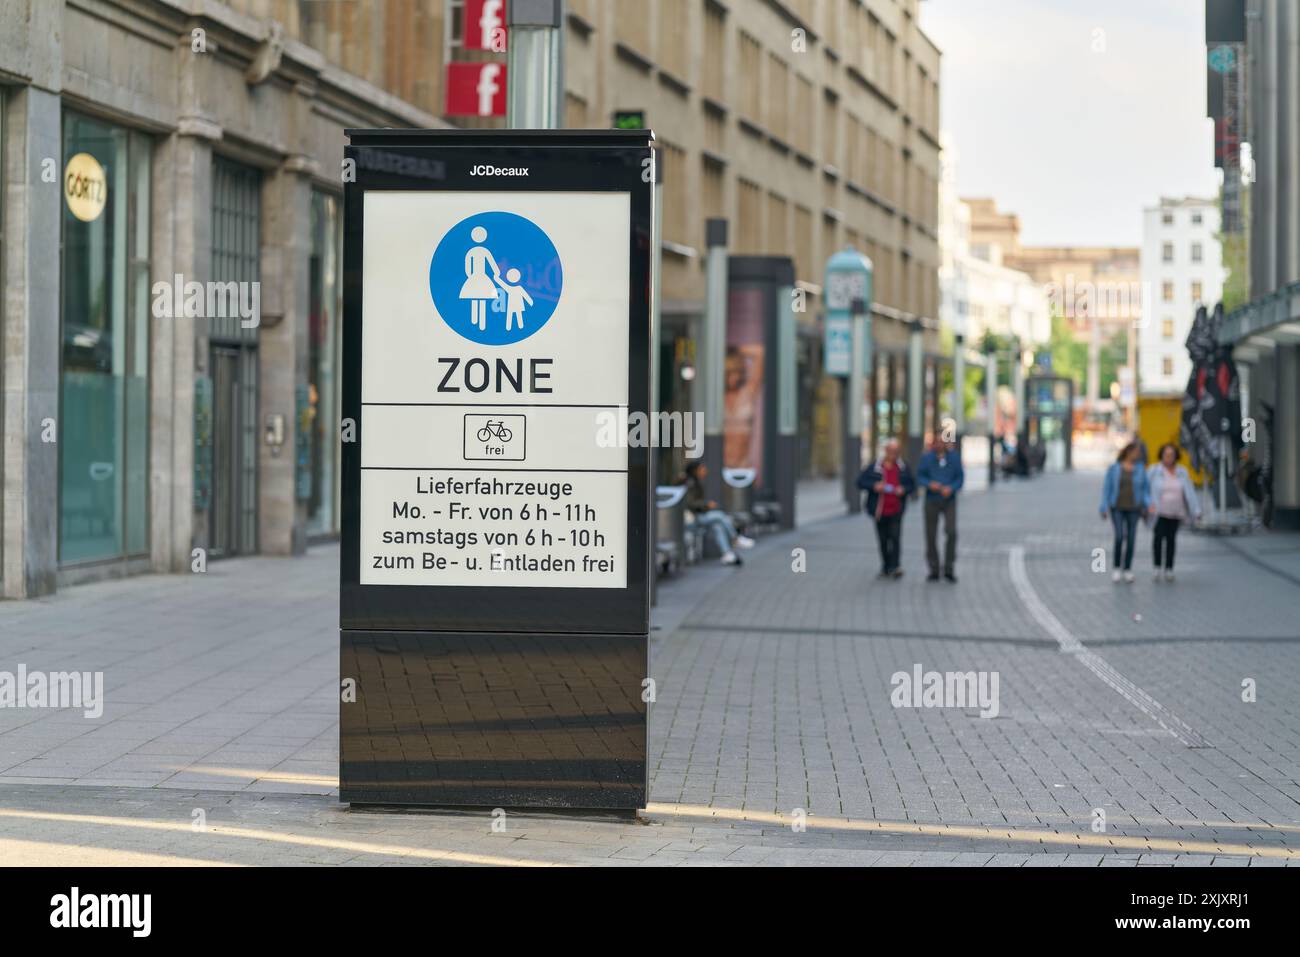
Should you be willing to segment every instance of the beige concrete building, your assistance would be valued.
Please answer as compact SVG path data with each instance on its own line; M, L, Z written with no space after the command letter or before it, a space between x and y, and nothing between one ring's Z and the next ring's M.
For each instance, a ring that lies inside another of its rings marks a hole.
M971 249L981 249L985 257L1027 274L1042 287L1053 314L1065 317L1076 340L1089 344L1090 354L1088 378L1083 395L1095 402L1100 397L1099 350L1119 334L1126 336L1128 370L1137 369L1138 332L1142 327L1143 303L1153 301L1142 283L1141 256L1138 247L1026 246L1020 243L1020 219L1014 214L999 211L993 199L981 198L965 200L971 211ZM1130 410L1137 396L1135 388L1125 395Z
M871 383L879 436L905 429L907 315L927 318L927 424L933 421L939 355L938 310L939 51L917 26L917 0L648 0L642 3L569 0L566 64L567 126L607 127L615 110L643 110L658 139L664 168L663 299L666 357L680 364L692 361L694 321L703 313L704 222L714 216L730 221L732 254L789 255L795 262L797 280L809 295L799 340L801 473L833 474L838 467L841 400L837 383L820 375L821 351L818 317L824 263L834 251L853 245L873 261L878 367ZM691 397L679 393L674 401L688 408Z
M149 570L186 571L211 558L254 553L294 554L337 531L341 160L347 127L441 127L444 62L474 56L457 49L461 0L408 0L400 3L260 0L4 0L0 5L0 231L3 431L0 591L10 597L45 594L66 583ZM666 344L672 370L693 360L693 323L703 308L703 221L720 215L731 222L732 252L791 256L808 299L800 340L800 412L804 470L832 470L838 458L838 385L820 375L819 300L822 266L833 250L854 244L875 263L879 394L886 431L899 431L907 318L937 316L938 51L916 25L916 0L569 0L565 34L566 120L573 127L609 127L614 109L643 109L659 137L665 180L663 280ZM236 316L174 314L171 285L180 282L260 284L260 321L251 327ZM63 187L69 170L103 202L89 204ZM938 333L929 329L927 381L936 380Z
M1091 318L1098 319L1102 333L1106 338L1140 320L1142 310L1140 255L1138 247L1024 246L1020 240L1021 222L1016 214L999 211L994 200L986 198L969 198L962 201L970 208L970 242L972 253L990 261L1027 273L1043 287L1056 311L1069 319L1076 334L1087 336L1091 330Z

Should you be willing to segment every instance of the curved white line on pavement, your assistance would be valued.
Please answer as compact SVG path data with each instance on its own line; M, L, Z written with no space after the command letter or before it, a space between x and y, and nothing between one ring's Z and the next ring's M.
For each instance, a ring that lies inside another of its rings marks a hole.
M1059 645L1062 652L1072 655L1098 678L1140 710L1187 747L1202 748L1212 746L1186 722L1116 670L1098 654L1086 648L1053 613L1038 595L1028 577L1024 562L1025 548L1019 544L1011 547L1009 555L1009 574L1016 591L1032 617Z

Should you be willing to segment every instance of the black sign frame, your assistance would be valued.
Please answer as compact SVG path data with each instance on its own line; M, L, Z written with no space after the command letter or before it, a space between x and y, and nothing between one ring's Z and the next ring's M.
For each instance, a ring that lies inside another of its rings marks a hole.
M583 634L646 634L649 620L651 491L648 448L628 448L626 587L621 589L461 586L360 585L360 485L363 433L361 365L364 193L371 190L435 191L626 192L630 198L628 413L649 412L650 284L653 184L650 161L653 135L643 131L451 131L347 130L353 144L345 148L345 158L355 161L355 182L346 184L344 201L343 370L342 416L356 423L356 440L342 445L341 514L340 627L344 629ZM527 176L471 176L471 169L481 165L528 170Z

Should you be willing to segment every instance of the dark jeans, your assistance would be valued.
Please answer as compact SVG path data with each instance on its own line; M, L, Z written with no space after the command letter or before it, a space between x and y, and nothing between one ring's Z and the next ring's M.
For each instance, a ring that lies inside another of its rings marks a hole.
M1180 523L1179 519L1167 517L1157 517L1154 528L1154 562L1157 569L1163 568L1167 570L1172 570L1174 565L1176 538Z
M931 575L937 576L940 571L940 565L937 541L939 517L943 515L945 536L945 544L943 560L943 574L952 574L954 570L957 538L956 519L956 499L954 495L946 499L934 499L926 498L924 507L925 515L925 531L927 551L927 561Z
M1141 514L1138 510L1111 509L1111 517L1114 530L1113 563L1115 570L1131 570L1136 540L1137 525Z
M901 552L901 527L902 513L889 516L881 516L876 519L876 528L882 562L882 572L892 572L899 567Z

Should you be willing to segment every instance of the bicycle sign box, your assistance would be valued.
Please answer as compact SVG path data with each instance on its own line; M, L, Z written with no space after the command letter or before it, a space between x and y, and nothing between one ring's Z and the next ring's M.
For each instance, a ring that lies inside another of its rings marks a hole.
M464 457L465 461L525 461L527 448L526 433L526 416L522 414L489 414L465 413L464 418Z

